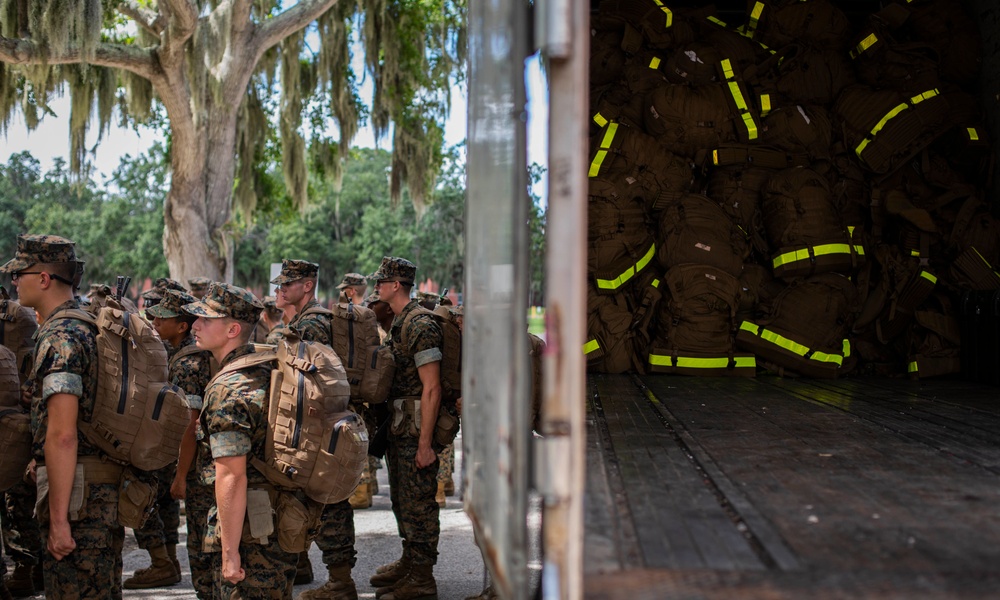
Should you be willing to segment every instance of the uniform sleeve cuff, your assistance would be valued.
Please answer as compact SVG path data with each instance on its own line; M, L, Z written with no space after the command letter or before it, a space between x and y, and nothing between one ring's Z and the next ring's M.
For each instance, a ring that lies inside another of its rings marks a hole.
M189 410L196 410L200 411L203 407L203 400L202 396L190 394L186 394L184 404Z
M432 362L440 362L442 359L442 351L438 348L432 348L415 353L414 357L414 361L416 368Z
M248 455L251 450L251 438L244 433L229 431L213 433L210 437L210 446L213 458Z
M78 397L82 397L83 393L83 386L82 377L78 374L63 372L52 373L44 377L42 385L42 399L46 400L54 394L66 393Z

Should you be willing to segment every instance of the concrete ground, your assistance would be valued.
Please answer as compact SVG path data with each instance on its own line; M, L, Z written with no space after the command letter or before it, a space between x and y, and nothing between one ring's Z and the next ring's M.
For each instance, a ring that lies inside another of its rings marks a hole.
M438 563L434 569L440 598L444 600L459 600L479 594L484 586L484 566L479 549L474 543L471 523L462 507L460 483L461 451L456 453L456 495L447 499L447 506L441 510L441 533ZM393 561L400 556L401 547L389 501L387 471L384 467L378 471L379 491L371 508L355 511L357 562L353 572L360 598L374 598L374 590L368 581L377 566ZM170 587L147 590L124 590L124 599L195 599L188 568L186 546L186 530L182 521L178 558L182 566L183 582ZM127 529L124 553L124 579L130 577L136 569L149 565L148 553L137 548L132 531ZM315 575L314 583L295 587L295 594L320 586L327 578L319 549L313 544L310 553Z

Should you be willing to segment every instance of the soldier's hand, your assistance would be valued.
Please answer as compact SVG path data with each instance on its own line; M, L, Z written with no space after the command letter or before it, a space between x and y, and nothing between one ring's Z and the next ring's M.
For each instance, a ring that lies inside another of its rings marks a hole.
M58 523L54 522L50 522L49 529L49 534L47 542L47 547L49 551L57 561L61 560L72 552L76 547L76 543L72 536L71 528L69 522Z
M237 551L232 557L223 552L222 571L222 575L225 580L234 585L245 579L246 575L244 570L241 566L241 561L239 553Z
M415 457L415 461L417 468L422 469L433 465L437 460L437 455L429 445L426 446L422 444L418 446L418 449Z
M186 498L186 479L178 473L178 476L173 479L170 489L171 498L179 500Z

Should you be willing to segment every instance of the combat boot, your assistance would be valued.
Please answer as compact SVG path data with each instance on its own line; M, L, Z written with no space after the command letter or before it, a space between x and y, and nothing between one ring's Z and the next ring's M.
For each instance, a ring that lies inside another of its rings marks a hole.
M388 564L378 567L375 574L370 578L370 584L376 588L383 588L391 585L402 579L408 570L410 565L410 559L408 554L404 552L402 557L398 560Z
M313 570L307 549L299 553L296 568L296 572L294 580L294 585L302 585L310 583L314 580Z
M30 597L43 590L40 586L36 588L33 576L34 569L32 565L24 563L15 563L14 569L11 575L5 578L4 584L12 597L18 598Z
M357 486L349 499L349 502L353 510L358 510L370 508L372 505L372 498L369 489L369 485L363 481Z
M442 481L437 481L437 491L435 497L436 502L440 508L446 508L446 500L445 483Z
M433 565L420 565L412 564L405 577L396 583L389 592L381 596L381 600L437 600L437 593L436 582L433 575Z
M352 567L348 564L328 566L329 578L324 585L316 589L304 591L298 596L296 600L358 600L358 595L355 584L351 576Z
M455 495L455 486L454 477L450 476L444 483L444 489L446 496L451 497Z
M170 586L182 581L179 570L175 568L168 554L165 546L160 546L149 550L151 561L150 567L136 570L133 576L123 582L123 589L145 589Z

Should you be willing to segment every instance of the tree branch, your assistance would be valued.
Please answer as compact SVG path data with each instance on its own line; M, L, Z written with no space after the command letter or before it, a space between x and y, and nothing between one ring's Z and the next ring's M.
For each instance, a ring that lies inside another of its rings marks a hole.
M147 8L142 7L134 0L123 0L118 6L118 10L124 15L132 19L142 28L159 37L165 28L165 16L157 13Z
M198 9L193 0L162 0L161 12L165 8L169 13L172 28L176 37L186 40L194 31L196 27L198 19Z
M255 47L252 56L258 59L269 49L291 34L300 30L321 16L335 4L338 0L302 0L276 16L264 22L255 33L254 40Z
M46 64L50 65L61 64L76 64L84 62L92 65L123 69L152 80L156 75L156 62L152 51L122 44L103 43L98 45L93 57L85 57L78 46L72 46L63 53L58 55L47 54L32 40L8 38L0 36L0 61L10 64Z

